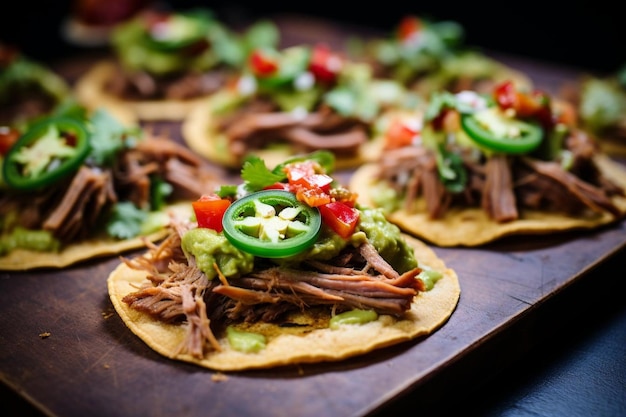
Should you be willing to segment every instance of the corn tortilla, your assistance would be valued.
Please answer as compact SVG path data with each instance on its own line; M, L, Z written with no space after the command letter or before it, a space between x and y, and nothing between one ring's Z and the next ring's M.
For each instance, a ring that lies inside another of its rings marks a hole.
M207 352L202 359L177 353L185 337L185 325L166 324L147 315L129 308L122 300L124 296L134 291L147 280L145 272L134 270L122 263L113 270L107 281L109 295L115 309L127 327L153 350L168 358L219 371L238 371L326 361L337 361L431 334L448 320L455 309L460 297L460 287L456 272L448 267L425 243L409 236L405 236L409 244L414 247L419 264L442 272L443 276L430 291L422 292L415 297L410 310L402 320L386 315L380 315L378 320L361 325L344 325L335 331L326 327L299 334L289 334L277 325L262 324L273 328L275 336L268 341L266 348L257 353L242 353L231 348L224 336L216 335L223 350Z

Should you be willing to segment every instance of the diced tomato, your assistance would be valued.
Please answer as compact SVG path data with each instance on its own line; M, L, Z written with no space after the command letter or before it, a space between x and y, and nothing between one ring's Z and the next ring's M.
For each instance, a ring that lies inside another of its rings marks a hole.
M402 41L406 41L410 39L418 33L421 29L422 24L420 19L415 16L405 16L400 22L397 29L397 35L398 39Z
M332 202L318 207L322 216L323 222L333 229L337 234L343 238L347 238L352 235L359 221L359 211L356 209L340 202Z
M202 195L197 201L191 203L194 210L198 224L198 227L212 229L218 232L223 230L222 220L225 212L231 203L229 199L223 199L216 194Z
M494 98L498 104L500 108L505 109L513 108L515 104L516 100L517 92L514 85L511 81L505 81L495 86L493 94Z
M0 155L5 156L9 150L15 142L19 139L20 135L19 131L13 128L7 127L0 127Z
M306 176L313 175L318 172L319 166L316 162L309 160L306 161L298 162L287 165L284 169L285 172L290 183L294 183Z
M312 207L315 207L332 201L332 197L330 196L331 184L333 180L331 176L324 174L317 173L320 168L318 163L309 160L291 164L285 167L285 171L290 185L291 185L291 191L295 193L299 201L301 201Z
M165 11L149 10L142 14L143 21L146 27L149 32L158 31L160 25L167 24L173 14Z
M299 188L310 189L314 190L318 189L325 193L329 193L331 184L333 180L329 175L323 174L313 174L304 176L294 181L289 182Z
M250 65L254 74L260 77L265 77L273 75L279 68L278 63L276 57L272 56L267 52L260 49L256 49L251 53L250 58Z
M575 107L571 102L562 101L555 102L554 118L554 122L563 124L567 126L576 126L578 118L578 113Z
M332 196L319 188L311 188L297 187L295 193L298 200L305 203L311 207L316 207L332 202Z
M343 66L343 60L337 53L333 53L329 47L325 45L316 45L313 49L309 69L316 79L325 83L334 83Z
M398 117L391 122L389 127L386 132L385 137L385 149L395 149L411 145L420 132L418 126L405 118Z
M519 91L512 81L504 81L495 87L494 92L494 97L500 108L505 110L512 109L516 112L516 115L522 118L533 117L540 121L544 127L550 127L552 124L552 113L549 95L539 90L534 90L531 92Z

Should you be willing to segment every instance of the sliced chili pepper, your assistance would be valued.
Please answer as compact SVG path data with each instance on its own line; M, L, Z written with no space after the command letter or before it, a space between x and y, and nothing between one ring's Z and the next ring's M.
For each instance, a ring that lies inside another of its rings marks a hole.
M527 121L516 120L512 121L507 120L505 123L513 123L515 128L519 134L512 136L496 134L476 118L474 114L467 114L462 116L461 121L463 129L473 141L488 149L498 152L513 154L521 154L530 152L537 148L541 143L543 138L543 131L541 127L537 122L529 120Z
M256 256L268 258L282 258L296 255L314 244L319 234L322 220L319 210L308 206L298 201L294 194L287 191L277 190L265 190L250 194L233 202L225 212L223 220L223 231L226 238L236 247L241 250Z
M76 172L90 152L89 134L84 123L76 119L65 117L49 117L31 126L18 140L7 153L3 165L3 174L5 182L11 187L22 190L30 190L49 185Z
M230 200L221 198L216 194L202 195L200 198L192 203L197 222L199 227L212 229L218 232L223 231L223 220L224 214L231 203Z

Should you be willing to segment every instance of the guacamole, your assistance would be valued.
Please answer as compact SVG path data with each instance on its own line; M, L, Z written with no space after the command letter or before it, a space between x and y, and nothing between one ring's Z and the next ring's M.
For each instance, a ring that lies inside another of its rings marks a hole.
M223 275L227 277L248 273L252 271L254 266L254 256L241 251L233 246L222 233L217 233L215 230L206 228L196 228L188 231L183 235L181 242L181 246L186 255L190 254L195 257L198 268L205 273L208 279L212 279L217 276L217 272L214 266L216 264Z

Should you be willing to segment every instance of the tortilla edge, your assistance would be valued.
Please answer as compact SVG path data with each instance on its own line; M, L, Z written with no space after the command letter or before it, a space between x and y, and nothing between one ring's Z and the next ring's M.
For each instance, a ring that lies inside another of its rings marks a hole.
M90 239L68 245L58 252L42 252L24 249L15 249L4 256L0 256L0 271L23 271L48 268L61 269L75 264L93 259L119 255L132 250L144 248L147 241L154 242L162 239L167 236L168 230L165 228L147 235L129 239L119 240L107 237ZM191 202L178 202L165 207L163 210L178 216L192 215Z
M121 300L128 292L121 289L134 290L140 282L145 281L145 273L132 270L122 262L111 273L107 280L109 296L114 307L125 326L151 349L163 356L170 359L189 363L216 371L241 371L245 370L274 368L282 366L308 363L333 362L367 354L386 347L427 336L435 332L448 321L457 307L461 294L459 279L455 271L445 265L444 261L430 248L423 242L409 235L403 234L409 244L414 248L418 261L442 272L443 276L431 291L419 293L412 305L411 314L424 314L428 321L417 326L417 321L402 320L395 322L394 326L385 327L382 323L389 320L391 316L382 316L372 324L353 326L344 332L355 329L365 331L367 325L379 329L369 333L383 336L367 344L363 344L360 335L358 339L361 347L354 343L349 350L338 351L334 349L324 351L317 350L310 354L296 354L292 357L276 356L265 362L259 355L239 353L231 350L227 357L232 362L220 363L220 354L210 353L201 360L189 356L175 353L180 341L174 341L168 345L163 343L164 337L182 338L183 326L165 325L144 314L131 309ZM341 334L329 329L319 329L305 336L285 336L280 343L290 345L296 340L299 346L290 346L285 352L294 352L312 345L319 345L308 341L324 338L333 340L330 336ZM411 331L403 331L399 323L407 325ZM436 316L428 315L436 310ZM284 337L280 335L273 343ZM328 346L328 341L321 345Z

